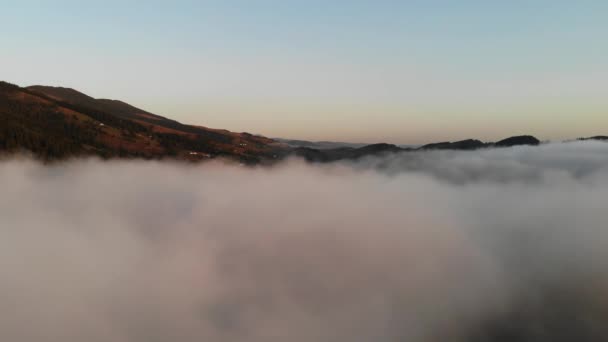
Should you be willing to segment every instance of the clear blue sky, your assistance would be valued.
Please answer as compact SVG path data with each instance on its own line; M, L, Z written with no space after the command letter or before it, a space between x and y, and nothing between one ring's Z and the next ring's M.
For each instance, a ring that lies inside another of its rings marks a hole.
M608 132L608 1L518 0L502 1L254 1L0 1L0 79L23 85L42 84L72 87L96 97L121 99L150 111L189 123L283 137L374 142L417 143L475 137L491 140L514 134L530 133L549 140Z

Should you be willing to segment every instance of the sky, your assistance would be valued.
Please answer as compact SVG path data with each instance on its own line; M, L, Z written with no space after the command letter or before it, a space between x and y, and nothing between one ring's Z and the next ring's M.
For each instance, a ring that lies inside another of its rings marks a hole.
M542 139L564 139L608 133L608 19L608 1L537 0L533 1L392 1L388 0L364 1L271 1L267 0L199 1L57 1L0 0L0 79L23 86L38 84L71 87L97 98L119 99L149 111L187 123L275 137L360 142L387 142L406 144L473 138L491 141L517 134L532 134Z

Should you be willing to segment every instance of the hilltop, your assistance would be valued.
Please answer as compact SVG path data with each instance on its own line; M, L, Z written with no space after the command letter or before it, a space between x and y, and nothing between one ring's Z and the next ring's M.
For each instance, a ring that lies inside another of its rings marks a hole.
M61 159L78 156L98 156L104 158L130 157L151 159L170 158L195 161L219 157L226 157L248 163L257 163L264 159L271 159L282 151L282 144L268 138L247 133L237 133L228 131L184 124L143 110L118 100L96 99L70 88L35 86L24 88L0 81L0 151L11 152L28 151L45 160Z

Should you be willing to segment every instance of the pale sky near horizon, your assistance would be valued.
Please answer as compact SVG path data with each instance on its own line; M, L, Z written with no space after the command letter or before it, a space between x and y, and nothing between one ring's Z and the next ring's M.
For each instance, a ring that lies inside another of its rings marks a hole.
M244 1L60 1L0 0L0 79L23 86L38 84L71 87L95 97L119 99L149 111L187 123L287 138L409 144L473 138L491 141L517 134L533 134L542 139L564 139L608 133L608 1L567 1L563 0L511 1L392 1L388 0L350 1Z

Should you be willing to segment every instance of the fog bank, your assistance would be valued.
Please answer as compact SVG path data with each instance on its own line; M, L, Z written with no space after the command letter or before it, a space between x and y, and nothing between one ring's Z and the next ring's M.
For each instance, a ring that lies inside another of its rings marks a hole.
M0 341L99 341L128 342L169 341L520 341L596 341L608 339L608 241L606 199L608 195L608 144L592 142L573 143L464 152L416 152L330 165L309 165L295 159L270 168L249 168L219 163L188 165L173 163L83 160L48 167L26 159L0 161Z

